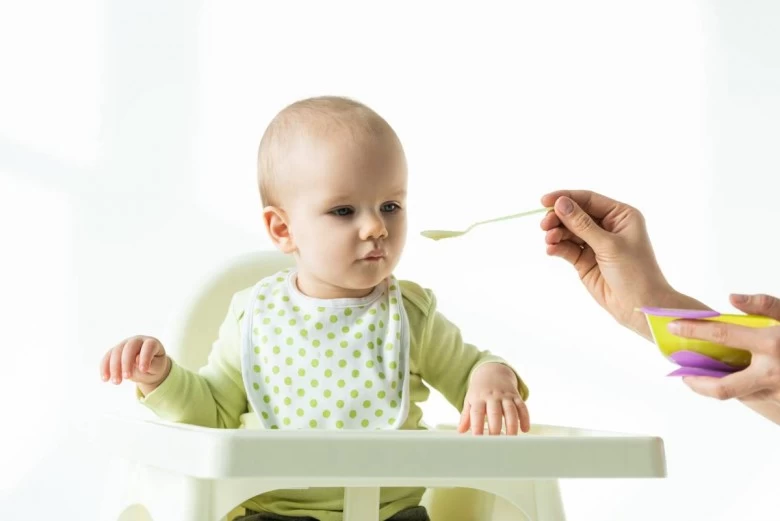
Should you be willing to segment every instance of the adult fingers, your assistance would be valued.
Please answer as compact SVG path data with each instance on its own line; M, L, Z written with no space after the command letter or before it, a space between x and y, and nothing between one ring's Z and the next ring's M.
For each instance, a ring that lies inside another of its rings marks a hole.
M749 295L737 294L731 294L730 299L732 304L745 313L764 316L772 318L776 320L780 320L780 300L772 296L764 294Z
M601 219L614 210L620 207L622 203L595 192L584 190L560 190L544 195L541 200L543 206L548 207L557 206L557 202L561 197L571 199L588 214L597 219Z
M713 342L722 345L746 350L756 353L776 353L780 344L780 327L756 328L708 320L676 320L668 323L668 330L677 336Z
M760 378L752 371L746 369L721 378L705 377L686 377L682 379L690 388L699 394L720 400L726 400L734 398L738 398L752 394L762 389L759 382Z

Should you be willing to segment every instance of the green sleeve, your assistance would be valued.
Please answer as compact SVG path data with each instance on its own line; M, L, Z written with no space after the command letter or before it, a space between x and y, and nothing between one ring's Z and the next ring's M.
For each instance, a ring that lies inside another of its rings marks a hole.
M139 400L161 418L170 421L215 428L237 428L240 423L240 416L248 410L247 397L242 378L240 357L241 351L241 339L240 324L247 295L245 291L234 296L231 302L230 308L219 330L218 338L214 344L207 364L196 373L187 370L172 361L172 367L169 375L159 387L145 397L137 390Z
M406 291L405 301L413 342L417 346L412 351L414 362L422 378L438 391L457 409L461 411L472 373L485 363L500 363L512 368L505 360L464 341L459 328L436 309L436 298L432 292L410 283L404 283L401 290ZM528 397L528 388L514 369L518 379L518 389L524 400Z

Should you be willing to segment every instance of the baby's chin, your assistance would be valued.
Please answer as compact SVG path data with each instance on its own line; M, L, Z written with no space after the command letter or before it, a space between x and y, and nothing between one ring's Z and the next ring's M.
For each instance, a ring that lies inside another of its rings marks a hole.
M368 293L389 277L392 273L385 261L373 261L376 263L369 267L363 266L351 270L346 279L347 283L343 286L351 291L364 290ZM379 265L384 263L384 266Z

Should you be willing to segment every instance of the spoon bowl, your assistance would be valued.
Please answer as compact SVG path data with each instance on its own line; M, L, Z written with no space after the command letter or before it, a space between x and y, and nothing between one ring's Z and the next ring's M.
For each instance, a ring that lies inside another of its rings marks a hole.
M437 230L428 230L421 232L421 236L437 241L443 239L458 237L464 235L467 231L459 231Z

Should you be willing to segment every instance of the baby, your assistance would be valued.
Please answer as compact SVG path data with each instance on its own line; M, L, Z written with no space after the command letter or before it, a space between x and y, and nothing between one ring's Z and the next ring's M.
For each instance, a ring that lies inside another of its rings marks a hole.
M489 434L528 432L527 387L504 361L463 341L459 329L436 310L435 295L412 282L398 280L392 275L403 251L407 230L406 204L407 168L403 147L391 126L373 110L355 101L334 96L301 100L283 109L269 125L260 143L258 173L265 228L279 250L294 257L296 267L265 278L234 296L207 365L196 374L182 368L169 358L159 340L144 336L128 338L106 354L101 363L101 377L118 385L124 379L136 382L140 400L163 419L210 427L285 429L424 429L420 404L430 396L426 381L462 412L458 431L482 434L487 419ZM285 490L262 494L244 503L248 521L273 519L334 521L342 519L343 489L322 488L305 490ZM381 490L380 520L428 520L427 512L420 505L423 488L391 488Z

